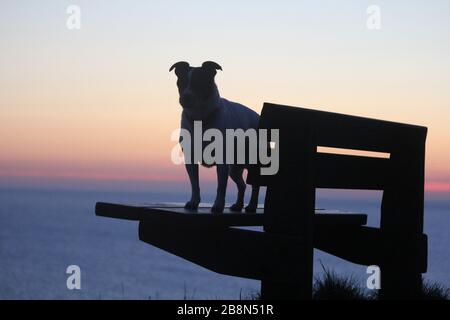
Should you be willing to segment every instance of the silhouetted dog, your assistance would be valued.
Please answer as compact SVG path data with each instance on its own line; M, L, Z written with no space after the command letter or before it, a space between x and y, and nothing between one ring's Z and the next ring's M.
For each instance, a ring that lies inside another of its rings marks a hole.
M177 83L180 97L179 101L183 109L181 123L181 128L189 131L193 138L194 126L194 121L202 121L202 131L213 128L218 129L223 135L225 145L225 129L241 129L246 130L251 128L258 129L259 116L256 112L240 104L221 98L214 80L217 70L222 70L221 66L214 62L208 61L203 63L201 67L192 67L186 62L177 62L169 70L174 70L178 78ZM215 213L222 213L224 208L228 174L236 184L238 191L237 201L229 209L233 211L241 211L244 205L244 198L246 185L242 177L244 166L232 164L216 164L218 180L217 194L211 211ZM185 208L192 209L197 209L200 202L200 196L198 164L186 163L186 167L190 180L192 191L191 199L186 203ZM252 186L251 200L245 210L247 212L255 212L257 207L259 186ZM207 145L202 145L202 150Z

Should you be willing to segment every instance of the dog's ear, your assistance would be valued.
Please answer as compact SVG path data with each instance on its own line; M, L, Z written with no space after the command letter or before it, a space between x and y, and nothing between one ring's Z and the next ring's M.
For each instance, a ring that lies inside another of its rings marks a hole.
M207 61L202 64L202 68L211 72L215 75L218 72L215 70L221 70L222 72L222 67L218 64L215 62L211 61Z
M190 67L189 63L184 61L181 61L174 64L170 67L169 72L171 72L174 68L175 70L175 74L179 77L188 71Z

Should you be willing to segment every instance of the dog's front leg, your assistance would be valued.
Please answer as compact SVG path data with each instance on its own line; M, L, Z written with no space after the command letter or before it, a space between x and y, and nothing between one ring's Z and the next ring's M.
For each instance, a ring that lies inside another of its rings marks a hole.
M222 213L224 209L227 184L228 177L229 171L229 166L225 164L220 164L222 165L217 165L217 171L218 185L216 197L213 207L211 209L212 212L217 213Z
M191 199L185 204L185 208L188 209L194 210L198 209L199 204L201 199L200 198L199 176L199 171L198 164L186 164L186 169L189 176L190 181L191 185Z

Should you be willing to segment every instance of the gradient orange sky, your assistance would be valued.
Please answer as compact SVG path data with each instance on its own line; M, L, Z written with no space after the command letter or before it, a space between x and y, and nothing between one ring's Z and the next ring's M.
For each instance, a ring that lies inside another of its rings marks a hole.
M366 26L366 9L373 1L304 1L267 2L263 1L228 1L221 3L209 1L52 1L1 1L0 7L0 178L29 177L42 177L163 181L186 181L184 168L171 164L170 153L174 143L170 139L171 132L179 126L181 109L177 102L176 77L167 70L175 61L186 60L197 66L207 59L217 61L223 68L216 78L222 96L242 103L259 112L266 101L422 125L429 127L426 173L428 190L450 192L450 2L446 0L426 1L376 1L381 10L381 31L368 30ZM81 7L81 30L67 30L66 25L66 7L75 3Z

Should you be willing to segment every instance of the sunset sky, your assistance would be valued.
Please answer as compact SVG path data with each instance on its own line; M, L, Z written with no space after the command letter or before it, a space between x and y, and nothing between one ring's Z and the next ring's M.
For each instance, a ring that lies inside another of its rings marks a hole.
M218 62L224 69L215 77L223 97L245 104L259 113L264 101L422 125L429 127L426 164L427 191L450 191L450 0L416 1L374 1L356 0L348 1L221 1L114 1L110 0L32 1L0 1L0 180L7 181L33 179L86 179L120 181L188 181L184 169L171 163L170 152L175 143L170 140L171 132L179 127L181 110L178 101L175 75L167 71L175 61L186 60L195 66L209 59ZM68 30L66 8L73 3L81 8L81 30ZM369 30L366 25L368 6L374 4L381 8L381 30Z

